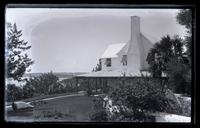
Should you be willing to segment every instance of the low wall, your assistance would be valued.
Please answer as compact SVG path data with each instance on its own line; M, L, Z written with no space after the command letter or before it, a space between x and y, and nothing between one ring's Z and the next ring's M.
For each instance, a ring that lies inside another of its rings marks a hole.
M104 89L104 91L108 90L110 87L113 88L117 87L121 85L132 85L136 84L137 81L148 80L148 81L159 82L162 84L160 85L164 85L164 83L168 80L165 78L160 78L144 77L76 77L73 79L76 79L76 83L78 90L84 90L89 88L93 90L96 89Z

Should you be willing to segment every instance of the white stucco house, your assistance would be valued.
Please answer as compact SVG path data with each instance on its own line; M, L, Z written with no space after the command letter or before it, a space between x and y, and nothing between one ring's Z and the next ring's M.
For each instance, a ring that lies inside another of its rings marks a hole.
M153 47L153 43L140 31L140 17L136 16L131 16L131 31L130 40L126 43L118 43L109 45L103 54L100 59L101 63L101 71L88 73L89 74L83 74L82 76L94 77L99 76L105 76L103 77L110 76L120 76L124 75L129 76L141 76L141 71L145 71L148 67L148 64L146 60L149 50ZM147 72L144 73L147 74Z

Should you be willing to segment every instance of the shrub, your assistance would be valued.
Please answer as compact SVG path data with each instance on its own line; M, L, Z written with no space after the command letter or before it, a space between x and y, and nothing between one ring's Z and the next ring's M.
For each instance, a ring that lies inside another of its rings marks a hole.
M65 79L59 82L63 85L64 85L62 93L63 91L63 93L67 92L71 93L77 91L76 84L76 80L73 78L69 78L71 79Z
M90 120L93 121L100 122L104 122L108 121L108 116L106 111L103 106L104 101L103 98L104 97L98 96L100 97L96 97L93 101L94 101L94 105L92 114L90 116Z
M58 88L57 84L58 86L58 77L53 74L53 72L49 72L51 73L47 73L43 74L40 76L32 78L26 82L28 83L25 85L32 88L28 90L32 90L33 91L34 89L34 93L37 94L37 93L41 95L42 94L46 95L49 94L53 94L57 92L59 88Z
M6 100L9 102L15 101L23 99L23 97L22 88L19 87L14 84L9 84L7 85L6 94Z
M168 83L170 88L171 88L175 91L173 92L184 94L191 95L191 69L187 63L186 62L182 62L184 59L181 61L180 61L175 58L171 58L169 62L167 64L167 70L166 72L169 78L169 83Z
M127 85L125 84L121 85L114 89L108 94L109 100L110 98L112 102L112 106L116 106L118 110L119 111L113 111L109 113L107 112L107 118L103 118L109 121L120 121L125 122L123 121L140 122L153 122L155 118L150 114L157 112L176 113L181 113L181 109L179 105L176 100L169 96L166 86L160 85L162 83L157 80L156 80L151 79L151 80L144 77L143 79L137 79L137 80L136 84L132 85ZM106 108L104 107L99 109L99 106L103 106L101 102L103 101L99 101L99 103L97 102L96 108L98 108L98 113L95 113L95 117L99 117L98 115L104 114ZM102 120L100 119L98 118L98 120Z

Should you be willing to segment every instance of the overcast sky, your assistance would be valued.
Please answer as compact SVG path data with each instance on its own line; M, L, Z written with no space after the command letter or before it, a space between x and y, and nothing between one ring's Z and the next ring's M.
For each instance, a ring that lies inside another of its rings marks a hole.
M163 36L168 34L172 36L176 34L180 35L182 38L185 34L185 28L177 23L175 18L178 12L176 9L68 9L60 9L52 8L54 9L43 8L10 8L6 10L6 21L12 23L16 22L18 29L22 30L23 34L22 38L29 42L32 47L29 54L31 58L35 61L31 68L31 72L48 72L51 70L55 72L90 72L96 65L100 56L101 56L109 44L118 43L126 43L130 38L130 16L139 16L141 19L141 32L143 33L154 42L158 40Z

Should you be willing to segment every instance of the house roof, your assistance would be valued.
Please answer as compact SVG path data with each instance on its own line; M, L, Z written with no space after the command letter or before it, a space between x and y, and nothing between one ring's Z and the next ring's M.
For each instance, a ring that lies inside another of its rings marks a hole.
M127 44L125 43L116 43L118 44L113 44L109 45L101 57L102 58L111 58L118 57L117 53Z
M111 58L118 57L118 53L121 52L123 54L127 54L129 46L130 40L126 43L121 43L113 44L109 45L101 57L102 58ZM145 40L149 40L146 42L154 42L154 43L158 41L159 40L154 37L150 35L145 33L146 34L141 33L141 37L143 41L145 37ZM152 45L152 43L148 44L150 43L148 43L144 45L146 48L151 47L148 45ZM141 43L146 43L142 41Z
M151 35L147 33L142 32L141 34L144 36L142 37L144 37L150 41L150 43L151 41L153 45L154 44L160 40L154 36Z

